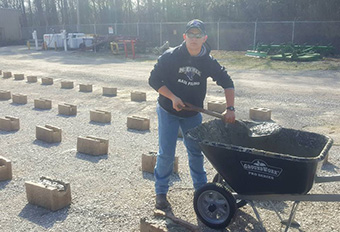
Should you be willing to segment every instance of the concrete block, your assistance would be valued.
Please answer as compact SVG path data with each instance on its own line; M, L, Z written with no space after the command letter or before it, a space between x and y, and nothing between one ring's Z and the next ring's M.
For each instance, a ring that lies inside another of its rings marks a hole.
M12 178L12 168L11 161L7 159L4 157L0 156L0 181L11 180Z
M158 225L151 221L146 218L141 218L140 221L140 232L168 232L169 230L159 225Z
M53 85L53 78L48 77L44 77L40 79L42 80L41 81L43 85Z
M117 96L117 88L109 87L103 87L103 95L106 96Z
M93 85L91 84L79 84L79 91L82 92L92 92L93 90Z
M54 126L48 125L44 125L46 126L36 126L36 139L49 143L60 143L62 139L62 129L59 128Z
M14 74L14 79L17 80L24 80L24 74Z
M10 116L6 116L4 117L0 117L0 130L9 131L16 131L20 129L20 123L19 118Z
M27 76L27 82L32 83L38 82L37 81L37 76Z
M27 104L27 95L21 94L12 94L12 102L18 104Z
M0 90L0 100L7 100L11 99L11 92L9 91L4 90Z
M266 108L262 108L254 107L249 109L249 115L250 119L254 120L263 121L267 121L271 120L271 110Z
M47 177L41 177L40 182L36 183L29 181L25 182L26 193L27 199L29 203L35 205L40 206L53 211L56 211L65 207L71 204L71 191L69 183Z
M62 104L58 104L58 113L62 115L66 115L70 116L73 115L77 115L77 107L76 105L72 105L67 103L60 103Z
M149 152L149 154L142 154L142 171L148 172L150 173L154 173L154 169L156 164L157 158L157 152ZM175 156L174 166L173 167L173 171L174 173L178 173L178 165L179 157L177 156Z
M47 99L39 98L40 99L35 99L34 102L34 107L38 109L51 109L52 107L52 101Z
M61 81L61 88L64 89L70 89L74 88L74 82L70 81Z
M215 101L209 101L207 105L208 110L214 111L219 113L223 113L226 109L226 104L225 102Z
M90 110L90 120L95 122L106 123L110 123L111 121L111 112L101 110L97 110L98 109L94 110Z
M147 93L138 91L134 91L132 92L131 93L131 101L138 101L136 102L146 101L146 94Z
M77 151L81 153L92 155L103 155L108 154L108 152L109 140L97 137L92 136L88 136L84 137L83 136L79 136L77 140Z
M150 128L150 119L137 116L128 116L127 121L127 126L129 129L144 130L149 130Z
M12 73L10 72L3 72L3 78L11 78L12 77Z
M0 75L2 75L2 70L0 70Z

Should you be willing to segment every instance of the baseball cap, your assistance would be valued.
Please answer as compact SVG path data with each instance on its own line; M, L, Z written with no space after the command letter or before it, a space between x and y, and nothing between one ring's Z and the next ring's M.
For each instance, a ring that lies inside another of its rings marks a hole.
M203 34L206 34L205 27L204 23L200 20L198 19L194 19L192 20L187 23L185 33L187 33L190 29L195 28L199 29Z

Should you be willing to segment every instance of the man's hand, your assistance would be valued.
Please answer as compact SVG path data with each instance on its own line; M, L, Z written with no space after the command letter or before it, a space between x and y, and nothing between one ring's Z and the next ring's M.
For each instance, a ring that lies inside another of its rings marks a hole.
M224 117L224 122L227 123L235 123L235 113L234 111L226 110L222 113Z
M185 105L182 101L181 99L174 95L172 99L170 100L172 100L173 108L177 111L181 111L184 106L185 108Z

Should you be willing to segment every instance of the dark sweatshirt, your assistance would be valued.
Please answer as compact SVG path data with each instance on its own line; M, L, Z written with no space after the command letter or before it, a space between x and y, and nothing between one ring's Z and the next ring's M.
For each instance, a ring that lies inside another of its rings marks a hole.
M190 103L196 106L203 107L203 103L206 95L207 82L207 78L210 77L220 86L225 89L230 88L234 88L233 82L224 67L219 64L213 57L209 55L210 51L207 48L207 52L202 56L195 57L190 55L186 47L185 42L182 43L182 44L174 48L168 49L164 54L159 57L158 61L151 72L149 79L149 85L157 91L161 87L165 85L170 91L184 102ZM197 112L183 110L179 111L173 109L171 100L160 94L158 100L160 106L170 113L182 117L189 117L194 116Z

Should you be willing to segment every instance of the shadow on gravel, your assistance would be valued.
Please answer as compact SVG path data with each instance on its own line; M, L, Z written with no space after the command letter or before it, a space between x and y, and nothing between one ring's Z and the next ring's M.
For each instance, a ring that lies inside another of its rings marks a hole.
M15 106L22 106L26 104L12 103L14 102L10 103L10 105Z
M63 221L67 218L68 214L69 206L54 212L44 208L38 206L32 205L28 203L21 211L18 216L19 216L45 228L46 229L53 227L53 226L56 222Z
M76 158L81 159L87 161L89 161L93 163L97 163L101 160L104 159L108 159L108 155L106 154L107 155L103 155L95 156L86 154L78 152L76 154Z
M78 115L69 115L57 114L57 116L65 118L74 118Z
M151 133L150 132L150 130L143 130L145 131L140 130L130 129L128 127L127 131L130 132L141 134Z
M328 163L324 163L322 167L322 170L325 170L336 174L340 168L339 167L332 164L332 163L326 162Z
M172 173L170 177L169 186L172 186L175 182L179 182L182 181L180 177L177 173ZM143 179L146 179L151 181L155 181L154 174L152 173L147 172L143 171Z
M238 232L249 231L264 232L268 231L266 229L262 227L261 223L256 220L255 218L248 214L240 210L237 210L232 220L226 229L213 229L208 227L202 222L198 219L197 218L197 223L201 232ZM252 228L252 230L249 229Z
M19 131L4 131L0 130L0 135L14 134L15 133Z
M37 139L36 138L33 142L33 144L43 147L48 148L59 146L61 143L47 143Z
M5 181L0 181L0 190L4 189L10 182L12 180L9 180Z
M111 121L110 123L103 123L91 121L89 121L89 124L100 126L102 126L111 125Z

